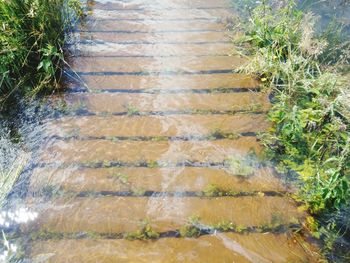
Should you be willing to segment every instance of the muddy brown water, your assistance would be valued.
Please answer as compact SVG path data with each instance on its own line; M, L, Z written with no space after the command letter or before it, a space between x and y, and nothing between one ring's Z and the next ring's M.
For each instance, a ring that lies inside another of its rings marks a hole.
M286 194L287 190L272 168L258 162L253 152L259 155L262 149L256 135L269 128L265 112L271 107L267 95L259 91L257 82L248 76L231 72L243 63L242 59L235 55L226 23L233 14L228 0L213 0L111 1L89 1L89 11L85 22L73 36L78 42L71 47L74 55L69 61L79 76L73 75L67 80L68 92L63 95L67 115L45 121L43 127L47 142L39 149L38 157L31 174L26 202L28 208L39 213L36 220L21 227L22 231L33 238L28 241L26 252L33 262L280 262L316 262L312 246L293 235L291 227L302 223L304 216L292 199ZM128 240L122 235L140 230L145 220L153 230L164 234L154 240ZM196 218L194 225L201 230L201 237L180 237L179 232L191 219ZM237 226L227 232L217 231L212 227L221 223Z

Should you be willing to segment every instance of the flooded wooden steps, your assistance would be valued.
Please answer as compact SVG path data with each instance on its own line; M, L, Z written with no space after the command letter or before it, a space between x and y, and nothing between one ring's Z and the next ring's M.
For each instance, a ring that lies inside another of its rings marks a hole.
M120 191L132 191L136 189L152 190L158 192L194 191L198 192L203 191L207 191L212 186L222 191L245 192L267 191L282 192L287 191L279 179L273 175L274 173L270 168L260 168L255 170L251 176L236 174L229 169L204 167L162 168L126 167L104 168L96 169L71 167L63 169L43 168L36 168L32 173L29 192L36 194L41 192L49 186L54 189L61 189L65 191L83 192L90 191L102 192L105 191L115 192Z
M225 93L203 94L175 94L135 94L131 93L117 94L106 93L96 94L70 94L65 96L68 103L68 108L77 109L83 109L92 112L98 112L115 113L120 112L129 113L129 115L147 112L187 111L211 111L267 111L270 107L270 103L267 94L252 92L244 93Z
M215 43L222 41L230 41L230 36L229 32L174 32L142 33L121 33L115 34L108 32L96 32L82 31L84 32L75 33L72 38L84 41L89 40L95 41L99 40L100 41L115 42L120 44L133 43L142 43L146 44L145 42L151 43L164 42L194 43L198 42Z
M88 2L88 16L82 25L77 28L67 46L73 51L70 60L73 69L65 69L68 93L51 96L48 104L57 106L57 111L42 125L44 141L33 157L28 173L25 204L28 209L38 214L37 220L19 227L28 241L25 251L34 262L227 262L313 262L308 243L300 245L293 238L292 230L300 226L306 215L290 197L285 187L274 171L258 159L262 147L256 135L269 127L265 114L270 108L269 96L261 91L258 81L251 76L232 72L245 61L234 54L229 28L234 20L230 0L101 0ZM145 221L161 236L152 241L128 241L125 235L145 228ZM189 225L199 231L200 238L180 237ZM220 233L214 229L229 227L230 233Z
M287 234L252 234L244 235L229 233L206 236L203 236L197 239L189 239L165 238L156 242L152 241L105 240L95 239L67 240L58 240L40 241L33 245L31 249L31 259L39 261L40 259L50 263L62 263L75 262L96 263L94 262L107 263L117 262L162 263L188 262L199 263L225 262L229 263L236 262L243 263L254 262L265 263L269 262L280 263L289 263L316 262L316 260L306 253L301 245L294 239Z
M166 141L116 141L94 140L83 141L79 140L60 141L56 140L42 149L43 153L38 162L45 163L62 163L66 164L83 163L110 162L114 161L135 163L142 162L163 162L168 163L191 162L217 162L221 163L226 161L230 156L235 155L243 156L253 151L256 152L261 152L261 147L256 138L252 137L242 137L235 140L231 140L225 139L207 142L199 141L176 141L172 142Z
M214 198L188 197L117 197L113 196L97 197L69 197L55 198L51 201L43 199L41 204L38 198L27 198L28 207L40 212L36 221L28 226L24 231L43 230L58 232L73 232L90 231L100 233L122 233L135 231L140 228L140 223L145 220L149 221L154 231L163 232L180 229L192 217L198 217L201 224L208 226L224 222L232 222L236 225L247 227L256 226L263 226L296 223L304 214L298 212L293 201L285 197L218 197Z
M226 25L218 21L193 21L192 23L188 23L188 21L163 21L160 24L158 21L148 20L143 20L142 22L134 21L118 21L108 20L100 21L97 20L93 21L89 21L80 27L81 30L93 32L94 31L116 31L139 32L145 32L174 31L226 31Z
M120 137L124 137L147 136L156 138L158 136L176 136L180 137L213 136L227 135L232 134L232 136L242 133L258 133L266 130L270 126L264 114L257 114L253 115L245 114L227 115L223 114L221 115L195 115L149 116L140 116L136 115L128 116L97 116L75 117L63 117L60 119L48 121L45 125L45 132L47 136L57 136L64 137L75 136Z
M257 88L258 82L251 77L243 74L199 74L197 75L178 75L168 76L164 75L156 76L147 76L143 75L135 76L132 75L128 76L88 76L86 75L81 77L82 81L77 81L71 80L69 87L82 87L86 86L91 89L99 90L108 89L112 90L117 89L144 90L161 89L161 90L182 89L188 90L193 89L197 90L204 89L229 88Z
M74 58L70 63L73 70L77 72L153 72L171 71L176 72L186 71L191 72L205 71L220 70L231 70L240 66L244 63L243 59L228 56L224 56L202 57L198 58L189 56L189 57L179 60L178 58L170 57L165 58L137 57L132 59L128 58L103 58L81 57Z

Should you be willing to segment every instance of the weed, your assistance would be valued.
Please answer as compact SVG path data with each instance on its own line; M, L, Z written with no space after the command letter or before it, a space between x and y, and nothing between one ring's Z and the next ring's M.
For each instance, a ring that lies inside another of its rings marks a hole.
M183 237L193 238L194 237L199 237L201 234L201 230L199 226L199 218L197 217L190 217L186 224L182 227L180 229L180 235Z
M217 186L213 184L210 184L203 190L202 195L203 195L207 197L215 197L224 195L224 192Z
M134 232L130 232L125 234L124 237L125 239L132 240L141 240L158 239L160 235L152 229L152 228L147 220L146 220L141 223L141 229L138 230Z
M130 104L129 103L126 107L127 113L128 116L139 115L140 113L139 109L134 106Z
M231 156L226 162L228 166L229 171L233 174L239 176L244 177L242 178L247 178L253 175L255 169L245 160L244 160L241 158L233 156Z
M24 96L32 96L44 89L48 89L58 87L58 82L62 72L63 64L65 63L63 55L63 47L65 39L65 33L73 27L74 22L82 12L80 4L77 0L44 0L30 1L14 0L12 1L0 0L0 23L2 26L2 33L0 37L0 100L4 100L15 93Z
M236 228L235 224L229 221L220 221L220 222L212 226L215 229L219 231L226 232L233 230L237 229Z
M297 199L305 203L309 211L317 217L306 218L308 227L316 236L320 236L320 225L317 219L322 215L332 213L348 205L350 197L350 187L348 174L350 169L350 118L347 95L349 84L343 75L344 69L343 65L349 63L350 45L348 41L341 40L340 35L341 26L330 25L325 31L318 33L314 30L317 20L311 13L304 13L296 8L294 1L287 1L286 5L276 10L265 1L252 10L250 18L242 27L243 37L238 41L244 48L248 47L251 58L248 64L241 69L246 73L254 74L260 79L262 87L271 93L273 105L269 113L269 118L272 124L270 131L263 136L263 143L267 148L267 156L276 162L280 168L289 173L294 173L298 175L300 189L297 194ZM236 161L233 166L239 166Z

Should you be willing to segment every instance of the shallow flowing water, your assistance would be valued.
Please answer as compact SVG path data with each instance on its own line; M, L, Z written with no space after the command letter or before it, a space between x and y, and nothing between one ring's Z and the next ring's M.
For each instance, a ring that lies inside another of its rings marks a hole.
M273 169L256 159L262 149L256 134L269 128L266 113L270 106L268 95L259 91L258 83L251 77L231 72L243 63L242 59L234 54L229 32L226 25L233 13L229 0L165 0L103 1L89 1L89 11L86 20L74 34L75 43L70 46L73 55L69 60L72 68L67 70L67 92L50 98L64 114L53 114L40 125L42 141L32 158L23 189L24 196L18 206L24 206L36 216L17 230L24 239L24 257L33 262L311 262L316 261L311 245L292 234L292 230L299 227L305 216L287 194L287 190ZM161 234L156 240L130 240L126 238L146 225ZM199 237L180 237L189 226L197 228ZM218 225L226 231L217 231Z

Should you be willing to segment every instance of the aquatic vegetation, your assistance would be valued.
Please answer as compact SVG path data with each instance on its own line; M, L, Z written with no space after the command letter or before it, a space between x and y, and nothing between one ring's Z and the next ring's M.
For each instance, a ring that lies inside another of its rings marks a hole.
M182 237L193 238L199 237L201 234L201 230L199 226L199 217L194 216L189 218L185 225L180 228L180 234Z
M219 223L212 225L212 228L219 231L224 232L226 232L231 231L236 229L236 225L232 222L228 221L223 220L225 221L220 221Z
M228 166L229 171L234 175L240 176L244 178L247 178L253 175L255 170L256 169L245 160L240 157L231 156L226 162L226 163Z
M158 239L159 237L159 233L155 232L152 228L147 220L146 220L141 223L141 229L138 230L134 232L130 232L125 234L124 237L125 239L132 240L141 240Z
M140 115L140 110L134 106L130 104L129 103L126 107L127 113L128 116L139 115Z
M327 214L332 214L349 204L350 196L348 173L350 169L350 117L348 104L349 82L345 75L350 56L350 48L349 41L340 37L339 31L342 27L332 25L320 32L316 32L315 27L318 19L310 13L304 13L296 8L294 1L285 1L284 5L277 9L264 2L251 11L251 15L241 28L243 36L236 42L244 48L248 48L249 63L240 70L249 73L254 74L260 79L262 87L271 94L273 106L269 113L269 119L272 123L272 127L269 132L263 135L262 142L267 148L267 156L276 162L280 171L289 174L296 174L299 179L299 190L297 194L297 200L304 202L309 212L316 216L320 220ZM313 223L309 229L315 232L319 231L320 225Z
M65 62L63 54L63 47L66 33L73 27L74 22L82 12L79 1L75 0L14 0L12 1L0 0L0 23L2 26L2 33L0 36L0 100L2 101L15 93L24 96L30 96L34 95L40 91L55 88L59 86L58 82L62 74L62 69Z

